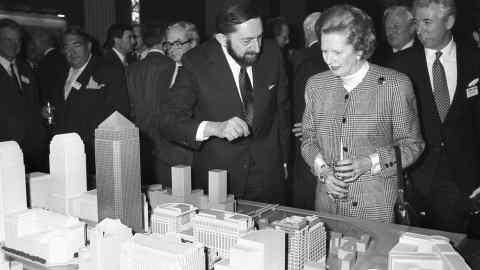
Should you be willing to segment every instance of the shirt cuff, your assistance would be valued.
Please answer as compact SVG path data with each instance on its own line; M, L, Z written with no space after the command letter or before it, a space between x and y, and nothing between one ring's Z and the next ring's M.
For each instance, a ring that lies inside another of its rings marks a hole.
M196 132L196 141L204 141L208 139L210 137L205 137L204 134L205 128L208 121L202 121L199 125Z
M372 166L371 167L371 174L373 175L377 174L381 171L380 158L379 154L378 153L374 153L375 154L371 154L369 157L371 161Z
M318 154L315 159L314 162L314 168L315 174L316 174L320 173L327 165L323 158L321 154ZM315 175L317 176L319 175Z

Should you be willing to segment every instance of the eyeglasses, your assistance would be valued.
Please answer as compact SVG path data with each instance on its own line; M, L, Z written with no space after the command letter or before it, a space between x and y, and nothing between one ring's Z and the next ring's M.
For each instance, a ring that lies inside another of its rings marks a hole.
M183 46L192 42L192 39L189 39L185 41L176 40L178 41L170 42L166 41L164 44L165 47L169 49L170 48L174 48L172 47L178 48L183 47Z

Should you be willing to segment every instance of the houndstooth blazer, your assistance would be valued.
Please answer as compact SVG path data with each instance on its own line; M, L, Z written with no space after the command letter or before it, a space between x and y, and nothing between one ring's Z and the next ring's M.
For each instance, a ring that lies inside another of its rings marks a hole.
M375 175L367 173L349 185L348 200L333 200L328 197L323 184L317 185L316 204L316 209L320 211L327 211L342 215L383 222L393 222L393 208L396 198L397 184L395 156L393 146L399 145L402 155L402 163L405 168L413 163L420 155L424 147L424 143L421 136L416 101L411 83L407 76L393 70L370 64L368 72L362 82L349 93L345 89L340 78L329 71L314 75L307 81L305 94L306 106L303 117L303 140L301 148L303 156L308 165L313 168L315 159L319 153L328 165L340 159L340 151L343 151L343 159L354 159L377 152L380 158L381 172Z

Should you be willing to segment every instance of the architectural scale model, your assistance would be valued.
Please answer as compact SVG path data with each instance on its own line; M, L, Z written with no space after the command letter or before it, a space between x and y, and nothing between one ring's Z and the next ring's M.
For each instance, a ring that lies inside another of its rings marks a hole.
M45 264L57 264L69 262L80 249L84 247L85 243L85 224L74 217L68 216L38 208L28 210L10 215L6 217L5 228L6 235L5 240L5 250L25 256L30 259Z
M471 268L467 265L465 261L453 248L450 244L448 238L437 236L430 236L411 233L403 233L400 237L398 243L389 251L388 266L388 270L412 270L416 269L429 270L470 270Z
M219 209L227 211L234 211L235 200L233 195L227 195L227 172L223 170L213 170L209 171L209 190L211 190L208 196L204 194L204 190L199 189L191 191L191 170L189 166L180 165L172 167L172 188L150 191L148 193L150 204L152 209L159 205L167 203L185 203L192 204L201 209Z
M325 263L326 259L327 249L326 245L327 239L327 233L325 227L325 225L318 216L307 216L305 218L308 224L307 237L306 242L307 240L307 257L305 261L315 263Z
M206 246L209 250L209 262L214 263L218 257L228 259L230 254L230 248L236 245L239 238L254 229L254 221L250 216L221 210L200 210L200 212L192 218L193 230L194 239Z
M50 176L48 209L58 213L70 215L70 200L74 198L78 197L87 191L86 186L86 159L83 142L78 134L74 133L67 133L54 136L50 144Z
M48 209L48 205L51 179L50 174L45 173L41 172L31 172L33 173L27 174L27 178L29 191L28 193L30 197L30 204L31 208L39 208Z
M3 252L1 250L0 252L0 270L23 270L23 264L17 261L7 261Z
M106 218L119 218L123 223L137 232L144 231L143 204L141 192L139 140L139 130L133 123L119 113L115 112L99 125L95 131L95 149L96 171L96 179L98 206L98 216L99 220Z
M163 235L153 234L149 235L141 234L136 234L128 241L122 245L120 259L120 270L133 270L131 269L142 270L158 269L167 270L206 270L204 245L197 243L190 243L183 241L177 234L169 234Z
M365 253L368 248L370 241L370 236L365 234L360 237L360 239L354 237L348 236L344 236L338 232L331 232L330 235L329 253L333 258L338 259L341 270L352 270L357 261L358 253Z
M189 204L181 203L171 203L162 205L156 207L151 215L151 229L152 233L164 234L168 232L182 232L191 229L192 227L191 221L193 217L198 209L194 206Z
M131 239L132 235L132 230L123 224L117 219L113 220L113 219L106 218L94 227L90 234L90 244L88 248L80 257L79 270L116 270L120 269L120 253L122 244Z
M303 217L295 216L290 216L292 217L287 217L281 220L272 222L272 224L277 230L284 231L287 235L288 239L287 256L287 270L302 270L306 261L307 257L307 244L308 224L307 220Z
M23 153L18 144L14 141L8 141L6 142L0 142L0 242L5 241L5 229L4 225L6 217L11 214L24 211L27 209L27 205L25 175L25 169L23 157Z
M238 239L237 245L233 246L230 250L230 254L229 259L223 259L219 262L215 264L215 270L242 270L246 269L253 270L285 270L285 250L286 236L284 232L278 230L266 229L267 230L252 231Z

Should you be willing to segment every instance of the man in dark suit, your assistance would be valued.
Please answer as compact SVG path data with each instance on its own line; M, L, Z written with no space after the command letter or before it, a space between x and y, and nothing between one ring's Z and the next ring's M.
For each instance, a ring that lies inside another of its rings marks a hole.
M148 48L148 53L144 59L129 66L127 70L127 82L131 107L131 115L133 120L140 129L142 180L144 184L161 184L165 186L171 186L171 167L178 164L191 165L193 156L190 150L177 144L168 141L159 134L159 127L158 122L161 103L165 103L168 93L171 79L175 69L175 63L161 51L164 31L164 27L160 25L144 25L144 41Z
M128 60L128 55L132 52L134 48L136 43L135 38L132 27L128 25L122 24L114 24L109 27L107 34L107 38L105 44L104 60L106 63L120 67L125 67L129 64Z
M240 199L282 203L284 199L284 173L282 165L286 162L288 155L289 125L289 106L287 94L287 81L282 63L281 51L271 42L262 41L263 28L259 13L250 1L226 1L217 18L217 33L214 38L188 52L182 59L184 67L180 73L172 90L163 117L162 132L168 137L196 149L193 162L193 187L207 189L208 170L215 169L228 170L228 191Z
M64 55L58 48L54 37L45 31L41 30L33 33L32 39L35 49L41 57L35 70L38 81L40 93L40 98L43 106L51 98L47 95L57 86L54 84L58 82L57 77L60 74L65 74L68 70L69 67Z
M294 75L292 99L293 111L293 118L294 126L292 131L295 136L293 152L293 169L292 204L294 207L313 210L315 205L316 178L311 172L309 167L305 162L301 155L300 148L302 136L302 118L305 107L305 86L308 79L313 75L327 70L328 68L323 59L320 43L315 31L315 24L320 16L320 12L314 12L306 17L303 24L305 39L305 45L307 46L298 52L293 63Z
M416 92L423 134L426 145L424 153L411 170L412 183L414 195L411 199L417 209L426 213L427 227L450 231L465 232L465 225L470 205L469 196L480 185L480 142L478 138L480 129L480 107L478 93L478 85L480 70L480 56L477 51L453 39L451 30L455 21L455 5L453 0L436 1L432 0L415 0L412 8L417 22L417 35L424 48L411 48L400 53L393 60L392 66L410 76Z
M18 143L22 150L24 155L24 160L27 172L42 170L41 171L49 170L46 162L48 139L46 135L46 130L42 123L38 93L38 89L36 83L33 72L27 64L17 57L20 52L21 44L21 37L22 29L15 21L8 19L2 19L0 22L0 84L1 88L0 109L0 141L14 140Z
M67 73L59 76L60 86L51 95L55 110L55 118L54 133L78 132L84 143L87 162L87 172L90 176L95 174L94 141L94 130L99 124L115 111L129 118L129 104L124 72L121 68L104 63L101 59L91 54L92 45L88 35L77 28L71 28L64 33L63 44L65 55L70 67ZM87 185L90 190L96 186L93 177L88 177Z

